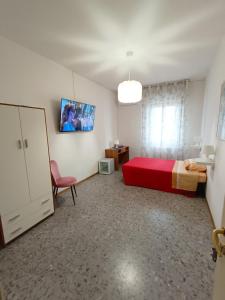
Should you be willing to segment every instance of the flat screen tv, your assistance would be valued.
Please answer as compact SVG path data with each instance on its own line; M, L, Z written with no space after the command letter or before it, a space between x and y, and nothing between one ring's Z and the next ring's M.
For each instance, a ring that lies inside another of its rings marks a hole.
M61 101L60 127L60 132L65 132L86 131L92 131L94 127L95 111L95 106L93 105L82 103L72 100L62 98Z

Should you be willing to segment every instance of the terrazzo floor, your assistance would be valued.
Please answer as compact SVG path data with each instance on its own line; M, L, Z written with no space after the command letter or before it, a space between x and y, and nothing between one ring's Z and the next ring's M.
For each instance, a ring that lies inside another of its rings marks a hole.
M202 300L211 299L212 285L212 277L215 265L210 258L211 242L210 238L212 226L209 214L205 200L188 198L182 196L141 188L125 186L122 181L121 173L117 172L112 175L97 175L77 186L78 197L74 208L69 191L63 194L58 198L59 206L54 215L28 232L0 251L0 281L5 293L6 299L29 300L41 299L68 300L101 300L131 300L173 300L193 299Z

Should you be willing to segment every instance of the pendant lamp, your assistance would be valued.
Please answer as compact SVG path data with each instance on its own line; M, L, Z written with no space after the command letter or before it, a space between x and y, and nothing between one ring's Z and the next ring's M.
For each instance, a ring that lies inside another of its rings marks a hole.
M129 74L129 79L126 81L121 82L118 86L118 101L122 103L136 103L142 100L142 86L140 82L135 80L130 80L130 72ZM128 51L127 54L127 56L132 56L133 54L133 52L132 51Z

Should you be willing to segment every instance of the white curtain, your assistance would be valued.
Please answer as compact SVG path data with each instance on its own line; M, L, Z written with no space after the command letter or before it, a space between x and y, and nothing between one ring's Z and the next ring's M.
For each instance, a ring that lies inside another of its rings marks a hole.
M143 90L142 113L142 156L155 157L169 159L183 159L185 150L184 142L185 120L185 101L187 93L187 89L188 81L185 80L177 82L167 83L145 87Z

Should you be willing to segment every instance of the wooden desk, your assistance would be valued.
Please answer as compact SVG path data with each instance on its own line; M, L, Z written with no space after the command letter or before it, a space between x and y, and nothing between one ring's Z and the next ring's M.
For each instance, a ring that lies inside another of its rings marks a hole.
M127 146L125 146L121 148L115 148L105 149L105 157L108 158L114 158L115 170L117 170L119 169L119 165L120 163L124 163L128 161L129 161L129 147Z

